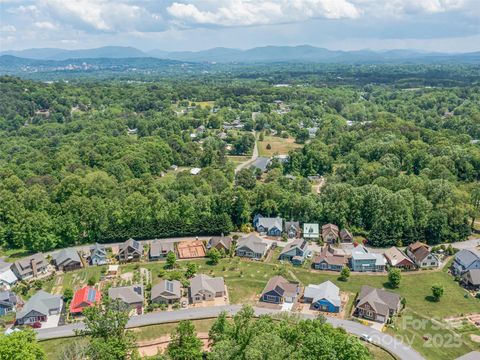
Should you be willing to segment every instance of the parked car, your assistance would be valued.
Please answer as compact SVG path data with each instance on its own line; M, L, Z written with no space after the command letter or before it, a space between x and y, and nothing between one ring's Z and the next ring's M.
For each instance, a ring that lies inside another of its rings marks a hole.
M33 327L31 328L38 329L42 327L42 326L41 322L36 322L31 325Z
M187 300L186 302L185 300L181 302L181 307L183 308L187 308Z
M372 337L366 334L362 334L360 337L360 339L369 343L372 343L373 341Z

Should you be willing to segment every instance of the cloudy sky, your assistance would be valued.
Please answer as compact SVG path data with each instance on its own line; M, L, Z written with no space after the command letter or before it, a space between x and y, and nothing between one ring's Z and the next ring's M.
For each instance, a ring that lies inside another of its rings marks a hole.
M88 48L109 45L134 46L143 50L159 49L166 50L198 50L216 47L248 48L267 45L294 45L307 44L334 49L418 49L428 51L464 52L480 50L480 0L175 0L0 0L0 50L46 47L56 47L73 49Z

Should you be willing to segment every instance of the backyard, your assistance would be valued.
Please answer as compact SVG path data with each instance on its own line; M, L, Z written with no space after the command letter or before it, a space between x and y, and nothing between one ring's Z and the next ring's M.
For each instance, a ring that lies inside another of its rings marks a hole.
M295 140L292 138L283 138L276 136L264 136L264 141L258 141L259 156L273 156L274 154L285 155L291 150L301 147L302 145L295 143ZM271 149L267 149L268 144L270 144Z

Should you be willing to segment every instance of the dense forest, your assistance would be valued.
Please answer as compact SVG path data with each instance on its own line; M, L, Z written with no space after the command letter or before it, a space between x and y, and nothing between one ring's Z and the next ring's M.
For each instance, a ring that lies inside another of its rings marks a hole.
M239 74L234 77L217 76L142 82L113 80L107 81L37 82L10 77L0 77L0 240L3 246L37 251L83 243L120 241L129 237L140 238L218 234L240 229L258 212L306 222L332 222L365 236L372 245L384 246L421 240L432 244L466 239L480 207L480 146L480 90L479 86L439 87L409 87L387 84L321 85L314 73L288 86L274 86L275 72L258 78ZM302 146L290 152L287 162L272 161L268 174L261 176L248 168L235 175L231 155L250 155L254 142L252 130L259 134L293 137ZM328 179L320 194L313 192L308 176L321 175ZM378 73L378 79L387 78L396 71L394 66ZM200 166L203 170L196 177L181 169ZM456 72L450 79L454 83L462 78ZM243 127L226 129L225 124L239 124ZM169 170L172 165L180 166L178 171ZM308 129L316 129L312 138Z

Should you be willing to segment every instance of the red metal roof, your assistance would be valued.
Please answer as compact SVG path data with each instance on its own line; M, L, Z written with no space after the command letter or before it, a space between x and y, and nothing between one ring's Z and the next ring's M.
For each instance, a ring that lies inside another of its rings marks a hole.
M90 286L86 286L76 291L70 305L70 313L78 313L82 312L85 307L92 306L100 302L101 296L100 291Z

